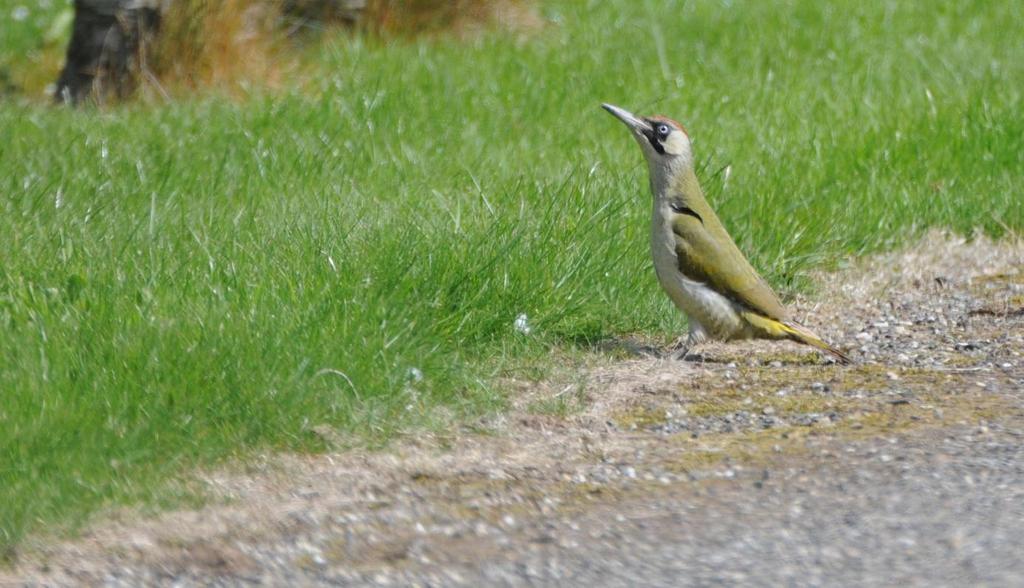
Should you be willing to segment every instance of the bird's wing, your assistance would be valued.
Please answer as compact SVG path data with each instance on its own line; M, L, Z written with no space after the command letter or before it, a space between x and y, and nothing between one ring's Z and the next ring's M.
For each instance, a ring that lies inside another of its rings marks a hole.
M706 283L723 295L757 313L778 321L786 321L790 316L772 289L758 274L728 235L718 219L709 208L698 214L688 209L675 209L672 224L679 270L690 279Z

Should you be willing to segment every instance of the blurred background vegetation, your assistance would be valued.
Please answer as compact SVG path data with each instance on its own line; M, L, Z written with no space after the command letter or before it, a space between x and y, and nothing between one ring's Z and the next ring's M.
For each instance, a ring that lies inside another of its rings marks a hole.
M209 88L230 93L254 83L267 88L300 85L311 72L303 69L302 49L326 34L349 31L382 40L444 34L459 36L479 34L488 27L499 27L509 30L528 30L543 24L535 6L527 0L173 0L151 0L160 16L156 40L145 47L145 74L140 81L144 96L175 94L197 88ZM61 69L75 18L75 7L70 0L2 0L0 10L10 22L0 32L0 95L39 99L54 90L53 85ZM112 11L112 6L134 4L120 0L84 0L83 5L95 4Z

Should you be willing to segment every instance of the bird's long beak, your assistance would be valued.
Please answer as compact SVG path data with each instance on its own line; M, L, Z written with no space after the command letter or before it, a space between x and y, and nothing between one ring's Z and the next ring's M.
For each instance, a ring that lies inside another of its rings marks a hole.
M621 121L635 133L640 134L645 132L649 132L653 129L650 124L622 108L609 104L603 102L602 107L611 114Z

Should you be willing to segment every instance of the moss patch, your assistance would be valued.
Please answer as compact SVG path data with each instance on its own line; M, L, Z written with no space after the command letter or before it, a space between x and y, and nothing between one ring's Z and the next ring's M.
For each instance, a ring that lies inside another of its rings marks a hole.
M760 466L779 456L798 456L808 452L810 439L830 439L852 441L905 433L912 429L947 426L953 424L975 424L1012 416L1018 418L1024 415L1024 408L1003 397L980 392L967 392L960 394L945 394L941 392L920 393L915 402L857 404L840 402L834 405L844 407L844 418L829 426L788 426L765 430L752 430L730 433L716 433L694 438L689 433L673 435L672 442L680 446L681 451L671 462L672 468L680 472L705 469L724 463L737 463Z
M664 424L668 421L668 416L665 409L657 406L644 405L632 407L628 409L614 413L611 420L621 429L629 430L644 429Z

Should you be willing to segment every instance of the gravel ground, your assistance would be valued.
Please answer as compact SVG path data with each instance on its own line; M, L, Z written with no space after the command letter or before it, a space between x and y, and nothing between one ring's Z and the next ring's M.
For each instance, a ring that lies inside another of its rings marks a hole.
M765 343L704 346L702 362L681 363L644 355L640 342L608 342L608 350L543 382L507 381L516 406L501 418L446 437L428 436L402 441L383 453L351 452L319 456L269 456L259 463L203 476L210 493L225 497L205 508L146 517L128 512L110 516L72 542L29 544L16 567L0 573L1 585L516 585L720 585L1024 585L1024 249L1021 243L958 240L933 234L913 249L870 259L840 273L819 276L824 291L794 305L805 323L850 351L858 364L843 368L793 345ZM615 361L632 348L639 356Z

